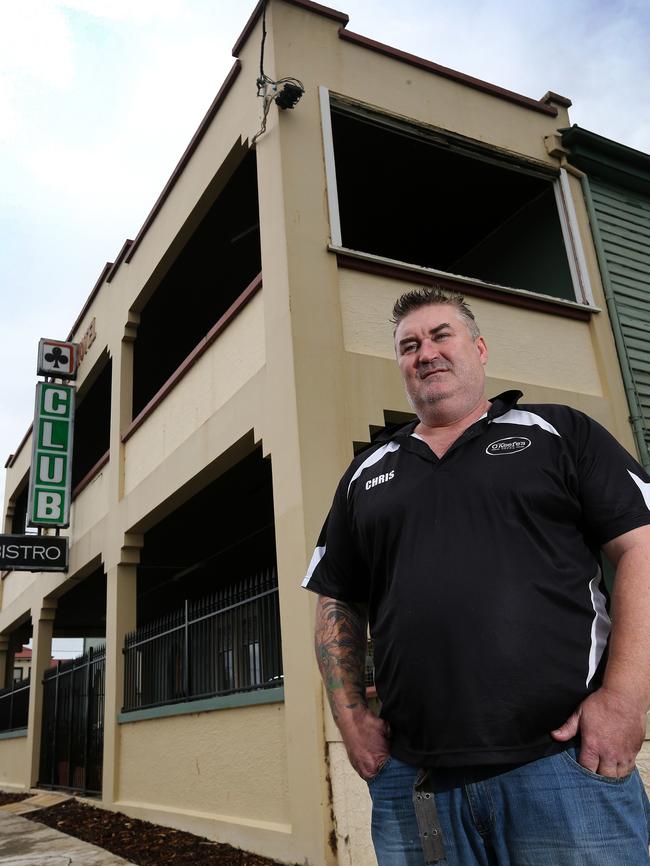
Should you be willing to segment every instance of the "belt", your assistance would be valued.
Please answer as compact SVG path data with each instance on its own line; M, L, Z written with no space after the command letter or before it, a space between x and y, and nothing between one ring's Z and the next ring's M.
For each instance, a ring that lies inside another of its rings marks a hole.
M413 794L413 800L416 818L423 851L425 863L437 863L445 858L445 852L441 826L439 820L433 792L428 770L424 769L420 771L414 785Z

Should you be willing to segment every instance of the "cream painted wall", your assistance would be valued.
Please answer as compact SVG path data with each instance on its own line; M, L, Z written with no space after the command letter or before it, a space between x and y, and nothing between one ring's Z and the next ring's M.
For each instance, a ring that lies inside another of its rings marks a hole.
M248 823L267 825L278 824L277 830L286 832L288 821L288 797L283 704L269 704L154 719L120 725L121 738L118 805L124 802L150 808L158 807L211 816L216 820L243 820Z
M24 788L24 782L27 738L24 736L0 740L0 789L4 786L9 787Z
M8 608L20 595L37 581L38 575L32 572L20 571L11 571L3 580L2 609Z
M108 482L109 464L107 464L89 483L73 501L71 511L71 525L74 529L75 539L79 539L88 532L105 517L109 509Z
M342 866L376 866L377 862L370 833L371 811L371 802L367 785L351 767L343 744L339 739L328 744L329 770L332 788L332 803L336 819L335 826L338 862Z
M215 413L148 474L123 500L120 517L124 526L141 531L143 520L146 528L151 522L152 503L166 503L164 513L168 513L189 495L184 486L194 487L197 493L205 484L199 473L212 465L214 478L249 453L262 436L262 431L256 428L257 413L256 408L264 399L265 370L260 370ZM182 496L179 501L179 493L182 489Z
M596 313L588 323L551 314L468 297L488 346L488 393L492 395L510 388L520 388L526 402L556 402L570 405L593 416L610 430L627 449L634 453L634 444L625 408L619 405L622 388L616 381L618 366L613 344L602 331L609 326L604 313ZM348 401L351 407L353 439L367 440L369 424L383 424L383 409L410 411L395 363L391 326L388 322L394 300L403 292L414 287L410 282L339 269L342 323L345 347L348 353Z
M322 18L318 19L305 10L287 4L273 8L274 22L288 38L283 43L280 74L299 74L308 92L322 84L337 93L380 108L386 112L411 119L462 135L554 166L558 163L549 156L544 145L543 137L570 123L566 109L560 108L557 117L535 111L405 63L338 38L339 23ZM289 39L289 32L300 33L304 38Z
M339 476L352 455L352 441L368 437L368 424L383 424L383 409L408 409L393 358L387 317L403 283L340 270L327 247L329 236L318 85L422 122L448 129L558 167L544 148L543 138L569 123L564 111L556 118L530 111L340 40L337 22L274 0L268 4L267 72L275 76L298 74L307 90L295 112L270 111L267 131L257 144L264 287L124 446L119 438L130 422L130 345L135 317L198 219L196 212L229 172L220 168L259 127L261 103L255 94L260 35L259 21L241 53L242 71L134 255L99 292L76 331L77 340L96 316L97 340L83 362L81 384L106 345L113 359L111 461L75 503L70 575L9 576L5 584L0 630L78 577L91 562L104 562L108 575L107 727L106 806L225 839L286 861L371 866L367 791L347 764L340 741L325 732L323 696L312 653L313 597L298 585ZM285 671L285 704L252 707L113 725L120 703L121 638L135 622L135 593L128 572L137 561L139 534L217 471L215 465L238 459L259 439L272 460ZM558 399L576 388L572 402L625 434L624 398L606 315L594 316L588 325L477 300L476 307L492 352L489 387L495 390L525 383L528 399ZM29 443L8 475L8 491L13 490L28 469ZM333 809L338 840L338 854L327 847ZM596 292L600 291L594 256L587 252ZM585 213L577 208L585 243L589 243ZM543 352L550 343L557 347L550 361ZM6 741L0 741L0 767Z
M30 435L20 451L13 466L6 469L5 493L3 517L6 512L9 499L14 493L21 482L29 473L31 463L32 441L31 431ZM25 424L26 428L32 424L33 418L25 419ZM36 392L36 377L34 383L34 396ZM19 443L15 443L17 447Z
M137 308L142 291L158 279L161 267L163 272L169 261L169 250L177 252L179 233L204 193L214 181L220 167L237 142L250 139L259 126L260 101L256 97L254 81L257 76L259 61L258 47L261 27L258 23L240 57L242 68L219 111L217 119L212 122L157 215L155 221L143 238L131 261L121 265L111 284L111 288L120 302L121 328L126 322L126 311L133 306Z
M125 454L125 489L127 494L214 414L263 367L265 358L265 337L262 292L258 292L218 338L186 374L181 384L174 389L126 443Z
M489 349L489 373L495 377L556 388L572 393L584 393L602 396L603 390L588 323L467 296L467 300L476 317ZM345 347L348 351L391 359L395 358L391 326L388 322L396 297L414 287L406 279L402 282L342 268L339 273Z

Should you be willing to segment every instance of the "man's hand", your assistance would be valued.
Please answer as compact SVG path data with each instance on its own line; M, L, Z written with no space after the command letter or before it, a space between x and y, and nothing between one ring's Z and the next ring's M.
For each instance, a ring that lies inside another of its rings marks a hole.
M566 742L580 733L581 741L579 763L590 771L612 778L623 777L632 772L645 735L645 705L633 699L602 687L584 700L577 709L561 727L550 733L557 741Z
M609 541L602 548L616 568L612 600L612 623L607 662L602 687L585 699L565 723L551 734L558 741L565 742L580 733L581 739L580 764L591 771L612 778L628 775L633 769L635 760L645 735L646 714L650 701L650 525L644 525Z
M388 726L386 722L379 718L367 707L363 707L351 717L346 719L339 718L339 727L350 762L357 773L366 781L375 776L389 756Z
M367 705L365 679L365 661L367 646L367 609L364 605L346 602L319 595L316 616L315 641L317 659L334 719L341 733L351 764L359 775L366 781L374 776L389 756L388 727L386 723L374 715Z

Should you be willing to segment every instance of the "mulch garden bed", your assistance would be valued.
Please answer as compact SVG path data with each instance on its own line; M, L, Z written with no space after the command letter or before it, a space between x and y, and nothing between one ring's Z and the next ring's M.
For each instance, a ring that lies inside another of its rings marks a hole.
M55 806L29 813L22 816L98 846L139 866L280 866L276 861L188 833L128 817L121 813L100 809L72 799Z
M0 791L0 806L8 805L12 803L19 802L32 796L32 794L28 792L26 793L11 793Z

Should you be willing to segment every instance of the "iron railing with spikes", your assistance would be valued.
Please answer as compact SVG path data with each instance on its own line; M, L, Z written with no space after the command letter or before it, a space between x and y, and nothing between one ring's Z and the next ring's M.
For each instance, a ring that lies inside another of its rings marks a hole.
M30 680L26 679L15 681L7 688L0 689L0 732L12 731L26 728L28 724L28 708L29 702Z
M275 687L283 684L277 575L275 568L225 587L200 600L186 600L184 607L143 626L128 634L125 640L125 688L123 712Z
M41 750L39 774L39 787L73 790L88 794L97 794L102 792L103 744L105 687L106 647L102 645L77 658L61 661L43 674L43 706Z

